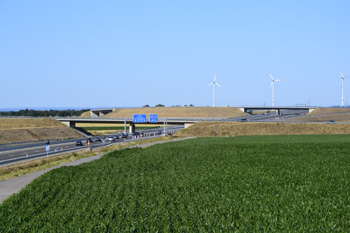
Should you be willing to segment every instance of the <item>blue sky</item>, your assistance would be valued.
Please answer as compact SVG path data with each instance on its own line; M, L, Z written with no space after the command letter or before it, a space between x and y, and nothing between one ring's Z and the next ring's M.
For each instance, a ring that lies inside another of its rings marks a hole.
M341 105L341 83L339 68L350 77L350 33L349 29L350 1L162 1L91 1L87 0L67 1L32 1L0 0L0 108L115 107L137 106L163 104L167 106L193 104L197 106L212 105L212 88L205 88L217 73L217 82L224 86L216 91L216 106L271 105L272 92L269 88L271 81L268 71L276 78L286 80L275 84L275 106L294 106L298 104L308 104L318 106L328 106ZM350 79L345 81L345 103L350 105Z

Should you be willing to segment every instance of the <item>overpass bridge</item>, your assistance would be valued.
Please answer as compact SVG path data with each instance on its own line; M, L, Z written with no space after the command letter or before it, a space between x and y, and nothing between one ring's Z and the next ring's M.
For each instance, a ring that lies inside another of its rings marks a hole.
M158 118L158 123L151 123L148 118L146 123L135 123L133 122L133 118L107 118L93 117L89 118L67 117L56 117L58 118L53 118L70 127L75 128L77 123L92 123L96 124L101 123L111 123L120 124L129 125L129 132L131 133L135 132L135 125L138 124L144 124L163 125L172 124L172 125L176 124L185 126L185 128L192 124L196 122L203 121L227 121L227 119L225 118Z
M242 112L246 112L246 113L250 111L277 111L279 115L281 111L284 110L301 110L307 111L310 113L316 109L318 107L305 107L307 106L301 107L255 107L248 106L246 107L238 107Z

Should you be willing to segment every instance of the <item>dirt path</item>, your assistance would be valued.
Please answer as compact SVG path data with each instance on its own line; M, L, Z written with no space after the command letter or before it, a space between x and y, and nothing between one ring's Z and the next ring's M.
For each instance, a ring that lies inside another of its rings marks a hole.
M0 204L6 199L10 197L12 194L17 193L35 179L44 174L54 169L65 166L76 166L85 163L93 161L97 159L99 159L104 155L107 153L103 153L105 154L101 154L81 159L64 164L34 173L23 176L16 178L13 179L0 181ZM156 144L160 144L170 142L185 140L193 138L194 137L187 137L189 138L176 139L169 141L164 141L144 144L136 146L130 147L128 148L145 148Z

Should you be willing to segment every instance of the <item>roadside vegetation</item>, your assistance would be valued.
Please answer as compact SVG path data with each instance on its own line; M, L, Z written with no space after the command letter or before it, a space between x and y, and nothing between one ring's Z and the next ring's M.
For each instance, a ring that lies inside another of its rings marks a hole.
M175 135L180 136L197 136L201 137L214 136L227 136L250 135L291 135L334 134L350 134L350 124L332 124L310 123L296 123L270 122L266 123L260 122L200 122L194 124L190 127L182 130L176 133Z
M0 232L56 231L69 232L76 231L93 232L255 232L346 232L350 227L350 203L348 179L350 172L349 135L326 135L310 136L246 136L227 138L200 138L158 145L143 149L127 149L110 153L98 160L75 167L63 167L49 172L35 180L19 193L14 195L0 205Z

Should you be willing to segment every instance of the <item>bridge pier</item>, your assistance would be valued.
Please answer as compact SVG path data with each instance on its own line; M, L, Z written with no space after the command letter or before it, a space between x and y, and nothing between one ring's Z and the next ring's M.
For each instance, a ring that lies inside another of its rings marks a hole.
M135 133L135 124L133 123L131 123L129 127L129 132L130 134Z
M63 121L60 123L62 123L69 127L74 128L76 127L76 123L71 121Z

